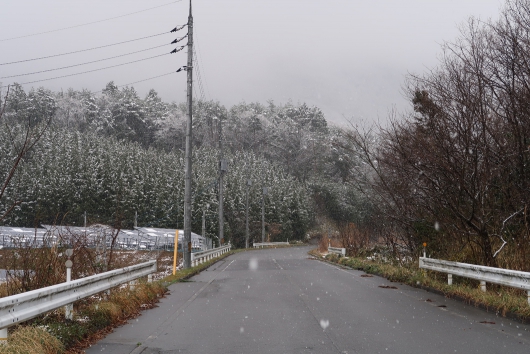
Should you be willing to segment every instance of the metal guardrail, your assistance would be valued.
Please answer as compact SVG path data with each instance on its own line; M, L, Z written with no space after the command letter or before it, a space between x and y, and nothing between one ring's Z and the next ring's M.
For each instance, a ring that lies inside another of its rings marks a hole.
M209 250L191 253L191 260L192 266L196 266L211 259L219 256L231 250L231 244L228 244L228 245Z
M286 245L290 245L289 242L267 242L263 243L253 243L253 247L256 248L262 248L268 246L275 246Z
M328 247L328 253L332 253L337 254L342 256L346 256L346 249L344 248Z
M7 328L63 306L122 284L156 272L157 268L156 260L147 262L71 281L11 296L0 298L0 340L7 340Z
M481 286L481 290L486 292L486 282L527 290L528 302L530 305L530 272L525 272L477 265L448 261L423 257L419 257L419 268L448 273L448 284L452 286L452 276L454 275L479 280Z

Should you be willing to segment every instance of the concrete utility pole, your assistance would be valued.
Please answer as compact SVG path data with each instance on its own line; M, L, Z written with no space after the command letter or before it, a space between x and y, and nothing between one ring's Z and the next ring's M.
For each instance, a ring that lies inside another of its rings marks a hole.
M262 202L262 243L266 242L265 241L265 197L268 193L268 187L263 187Z
M205 243L206 241L206 208L203 208L202 225L202 235L205 239Z
M223 186L224 174L227 169L227 163L224 159L224 154L222 140L222 120L219 116L218 122L219 126L219 174L220 172L219 179L219 241L220 245L224 243L224 211L223 206L224 202L224 193Z
M185 159L185 187L184 210L184 239L185 241L183 245L184 268L191 268L191 200L192 156L192 106L193 102L192 97L193 69L193 28L192 5L192 0L190 0L190 4L188 22L188 51L187 74L187 96L188 112L186 134Z
M247 182L246 197L246 205L245 212L246 226L245 237L246 235L245 242L245 248L249 248L249 216L248 218L249 210L249 189L252 184L252 180L248 178Z

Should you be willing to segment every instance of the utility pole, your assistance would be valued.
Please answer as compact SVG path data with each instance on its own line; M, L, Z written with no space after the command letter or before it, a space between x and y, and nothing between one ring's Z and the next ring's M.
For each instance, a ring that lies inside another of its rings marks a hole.
M185 241L183 246L184 268L191 268L191 200L192 156L192 106L193 102L192 97L193 69L193 28L192 5L192 0L190 0L188 23L188 51L187 74L187 98L188 112L186 134L185 159L185 187L184 210L184 237Z
M206 210L207 209L203 208L202 225L202 236L204 237L205 243L206 241Z
M265 241L265 197L268 193L268 187L263 187L262 202L262 243L266 242Z
M220 246L224 241L224 211L223 207L224 201L223 203L224 198L223 181L224 174L227 169L227 163L224 159L224 154L222 140L222 120L220 116L218 120L219 128L219 174L220 172L219 179L219 238Z
M245 248L249 248L249 216L248 218L249 210L249 189L252 184L252 180L248 178L247 182L246 197L245 217L246 221L245 241Z

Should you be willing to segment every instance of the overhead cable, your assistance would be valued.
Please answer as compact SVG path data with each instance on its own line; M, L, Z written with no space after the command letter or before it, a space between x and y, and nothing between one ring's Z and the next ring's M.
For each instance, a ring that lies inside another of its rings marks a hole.
M163 54L162 54L146 58L133 61L115 65L102 68L96 69L91 70L78 73L71 74L50 78L44 79L28 82L23 83L19 83L19 85L24 85L36 83L53 80L61 78L69 77L99 71L107 69L126 65L134 63L148 60L164 56L169 54L170 53L165 53ZM0 88L6 87L8 86L0 86Z
M20 36L2 39L0 39L0 42L8 41L18 39L35 36L45 34L71 29L94 24L121 18L132 15L144 12L158 8L170 5L181 1L183 0L177 0L172 2L157 6L142 10L122 15L96 21L77 25L66 27L58 29L47 31L31 34Z
M167 45L169 44L165 44L141 50L132 52L111 57L92 61L83 63L66 66L58 68L51 69L33 72L29 73L13 75L10 76L0 77L0 79L4 79L31 75L54 71L70 68L89 64L95 63L108 60L117 58L134 54L162 47Z
M194 43L194 48L196 47L199 55L198 56L196 52L197 63L199 64L199 62L202 64L201 54L200 50L200 46L197 40L197 36L195 34ZM207 96L210 97L209 91L206 79L204 77L204 90ZM201 70L202 69L198 68L199 73L202 78ZM205 67L201 65L203 68Z
M156 76L141 80L133 82L126 84L116 86L117 88L126 87L135 84L147 81L158 78L170 75L175 73L179 71L172 71L172 72ZM101 91L90 92L91 94L95 94L103 92L105 90L99 90Z
M67 55L84 52L99 49L117 45L128 43L140 40L154 37L158 36L169 33L167 32L157 34L148 36L130 40L120 42L101 46L75 51L59 54L29 59L17 61L4 63L0 63L0 66L20 63L39 60L44 59Z
M201 98L202 101L205 101L205 97L201 79L200 72L198 66L198 62L194 57L195 68L197 68L197 70L194 70L197 79L199 90L199 91ZM194 49L194 53L195 55L195 51Z

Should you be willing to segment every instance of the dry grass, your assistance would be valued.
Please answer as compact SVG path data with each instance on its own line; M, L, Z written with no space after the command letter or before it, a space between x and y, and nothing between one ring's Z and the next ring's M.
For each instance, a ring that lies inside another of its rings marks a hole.
M0 283L0 298L8 296L8 291L7 284L5 283Z
M55 337L42 328L28 326L26 327L20 327L11 334L8 339L8 345L0 345L0 354L55 354L64 353L64 345Z
M116 303L108 301L100 301L102 302L92 304L90 307L91 311L95 312L96 311L100 311L105 312L113 323L119 321L121 318L123 313L121 307Z

